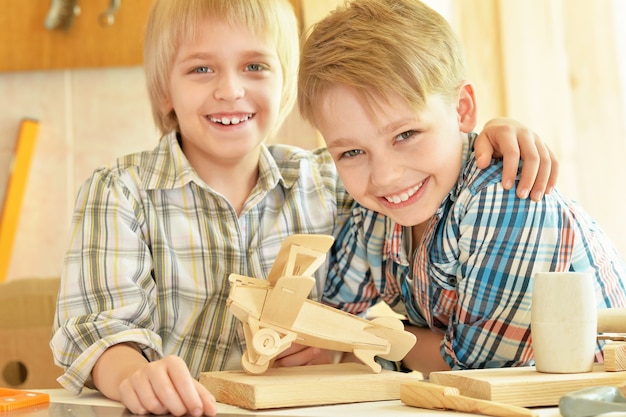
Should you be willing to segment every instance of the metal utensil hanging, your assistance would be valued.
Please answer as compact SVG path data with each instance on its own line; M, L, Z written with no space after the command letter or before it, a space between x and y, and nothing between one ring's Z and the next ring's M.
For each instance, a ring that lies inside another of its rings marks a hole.
M75 17L79 16L81 11L77 0L52 0L51 5L45 20L44 25L48 30L69 30L74 22ZM112 26L115 22L115 16L121 6L121 0L110 0L109 7L98 15L98 21L101 26L106 27Z

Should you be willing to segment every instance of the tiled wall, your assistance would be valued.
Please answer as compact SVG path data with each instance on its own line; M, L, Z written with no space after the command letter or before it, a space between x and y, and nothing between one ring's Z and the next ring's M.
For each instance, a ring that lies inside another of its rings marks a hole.
M0 197L4 197L10 161L13 153L21 118L32 118L38 120L40 124L35 151L26 187L8 275L8 279L27 277L59 276L64 251L66 246L74 198L79 185L95 167L110 161L119 154L154 146L158 138L152 122L142 69L137 68L0 73L0 96L3 102L0 117Z

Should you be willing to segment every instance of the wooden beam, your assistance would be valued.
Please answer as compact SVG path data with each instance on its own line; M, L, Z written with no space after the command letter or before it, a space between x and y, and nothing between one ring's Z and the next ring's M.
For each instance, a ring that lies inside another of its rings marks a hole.
M622 371L626 370L626 342L609 342L611 343L606 343L603 349L604 355L604 365L605 371L611 372Z
M212 393L219 402L253 410L301 406L309 406L392 400L400 399L400 388L402 383L414 381L420 378L419 374L406 373L384 370L378 374L372 373L368 367L355 363L341 363L330 365L318 365L272 368L262 375L249 375L242 371L220 371L200 373L199 382Z

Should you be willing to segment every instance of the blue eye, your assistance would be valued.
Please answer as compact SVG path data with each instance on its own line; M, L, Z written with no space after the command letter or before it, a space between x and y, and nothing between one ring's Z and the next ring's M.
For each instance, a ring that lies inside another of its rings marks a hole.
M256 64L248 64L245 68L249 71L256 72L265 70L267 68L265 65L254 63Z
M410 138L416 134L416 132L412 130L408 130L410 131L403 132L396 136L396 139L400 141L405 140Z
M208 73L212 72L210 68L205 66L201 66L203 67L198 67L193 70L193 72L198 73Z
M364 153L362 152L364 151L356 149L354 150L347 151L341 154L341 158L345 158L343 157L350 158L355 157Z

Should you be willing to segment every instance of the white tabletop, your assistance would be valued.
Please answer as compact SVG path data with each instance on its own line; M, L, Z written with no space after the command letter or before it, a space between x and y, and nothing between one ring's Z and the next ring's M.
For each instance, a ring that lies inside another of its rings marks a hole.
M446 416L463 417L476 415L449 411L430 410L406 406L399 399L390 401L369 402L359 403L321 406L263 410L248 410L225 404L218 404L218 414L230 414L266 416L337 417L367 417L396 416ZM85 389L82 394L76 396L62 389L54 389L50 390L31 390L50 394L51 403L77 404L83 405L117 407L123 408L121 403L107 399L97 391ZM561 417L557 407L550 408L538 408L534 409L540 417Z

